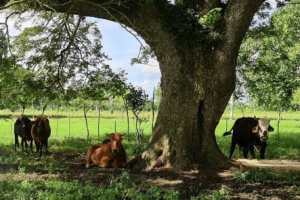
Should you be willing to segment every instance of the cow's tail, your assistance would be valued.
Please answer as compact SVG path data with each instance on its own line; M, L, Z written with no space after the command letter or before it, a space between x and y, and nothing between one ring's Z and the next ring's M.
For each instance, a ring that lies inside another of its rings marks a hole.
M235 127L239 125L237 124L241 123L239 121L241 120L237 119L232 127L229 131L224 133L223 136L225 136L230 135L232 131L234 128Z
M230 131L223 133L223 136L226 136L231 134L231 131Z
M234 125L230 130L224 133L223 132L223 136L226 136L232 134L231 130L232 131L234 127Z

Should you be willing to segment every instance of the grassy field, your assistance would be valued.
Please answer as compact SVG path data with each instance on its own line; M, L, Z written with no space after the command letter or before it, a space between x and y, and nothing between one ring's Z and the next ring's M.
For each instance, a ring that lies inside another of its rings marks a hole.
M46 112L45 115L49 117L52 131L49 141L49 147L50 155L39 158L35 156L29 155L19 149L15 154L14 149L14 142L13 125L16 118L20 113L11 113L6 110L0 110L0 118L0 200L15 199L134 199L180 199L178 191L172 190L164 190L153 184L151 180L143 178L141 182L132 182L129 174L125 173L112 177L111 175L107 176L100 175L97 169L86 170L84 166L86 150L92 144L98 144L107 137L104 135L116 131L125 134L127 138L123 143L129 158L130 159L139 154L147 146L147 142L151 134L151 130L152 122L151 113L145 112L141 116L149 119L149 121L143 125L144 133L144 143L140 146L136 146L135 141L135 134L133 115L130 116L130 133L128 142L127 129L127 121L125 115L118 113L111 114L107 111L102 112L100 130L100 138L98 138L97 125L97 111L88 111L88 124L91 138L87 139L87 132L83 112L59 112L58 118L55 112ZM279 140L277 142L277 122L278 114L275 112L257 112L256 117L264 117L266 114L271 120L271 125L276 129L270 135L266 152L266 159L300 159L300 135L299 131L300 114L296 113L283 113L280 123ZM231 136L223 137L222 134L231 128L235 120L229 120L229 111L226 111L219 123L216 130L216 136L217 142L221 150L225 155L229 155ZM242 158L242 154L237 147L232 159ZM217 196L224 195L223 189L222 189L211 192ZM236 111L234 115L235 119L242 116L241 112ZM250 110L246 112L245 116L254 116L253 112ZM32 118L32 112L27 112L26 115ZM203 199L215 199L211 196ZM40 111L34 111L36 115ZM138 173L137 177L143 176ZM70 124L68 117L70 113Z
M271 121L271 125L275 128L274 132L270 133L266 155L266 159L300 159L300 113L293 112L282 112L281 119L279 125L279 132L278 134L278 113L274 112L256 112L256 117L262 117L267 116ZM130 114L130 133L128 138L127 131L127 120L125 115L118 112L112 114L108 111L101 112L100 127L100 138L98 138L98 111L88 111L88 118L89 138L85 147L79 151L85 151L88 145L100 142L107 137L105 135L116 131L125 135L127 139L124 142L125 147L128 151L129 157L134 157L133 153L135 150L135 136L134 119L132 114ZM56 149L60 147L55 144L59 142L78 139L83 140L87 138L87 133L86 124L83 116L83 112L59 112L57 118L56 113L50 111L44 114L50 118L51 136L49 140L49 149ZM222 135L225 131L230 129L234 123L235 119L243 116L241 112L235 111L234 116L234 120L229 120L230 111L225 111L217 127L215 132L217 141L220 148L225 155L229 154L231 140L231 136L223 137ZM14 113L14 115L7 110L0 111L0 116L2 115L0 122L1 129L0 130L0 145L13 148L14 142L13 127L16 116L21 113ZM145 112L140 116L148 119L148 122L142 124L143 129L145 146L152 133L152 113L148 112ZM243 156L237 147L233 159L241 158ZM253 116L254 114L251 110L245 111L245 116ZM32 118L32 111L28 112L24 114L31 118ZM37 114L38 110L33 112ZM277 140L279 134L279 142ZM75 148L73 146L69 148Z

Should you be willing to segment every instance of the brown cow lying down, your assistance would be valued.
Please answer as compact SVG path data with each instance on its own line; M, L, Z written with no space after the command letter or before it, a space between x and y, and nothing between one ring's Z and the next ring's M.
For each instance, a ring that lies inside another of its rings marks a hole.
M90 168L92 165L96 165L102 168L110 168L112 167L116 169L121 168L126 168L127 166L127 158L125 150L121 142L124 138L124 136L118 133L113 133L109 135L109 139L104 140L101 145L96 145L90 146L87 152L86 168Z

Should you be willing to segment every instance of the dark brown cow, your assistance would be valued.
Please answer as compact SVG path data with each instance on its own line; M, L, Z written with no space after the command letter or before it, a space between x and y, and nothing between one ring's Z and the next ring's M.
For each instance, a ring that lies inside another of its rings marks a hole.
M40 152L40 156L42 156L42 150L44 146L46 149L46 155L48 152L48 138L49 138L51 134L51 130L48 119L44 117L38 117L40 118L36 118L34 122L33 120L31 123L33 125L31 131L31 135L35 142L36 146L36 153Z
M109 142L108 139L107 139L102 142L102 145L96 145L90 146L87 152L86 168L89 168L93 165L91 164L96 165L102 168L110 168L112 167L116 169L121 168L126 168L127 166L127 158L125 150L121 142L124 138L124 136L118 133L113 133L109 135Z
M22 137L21 138L21 142L22 148L23 151L23 144L25 144L26 150L27 152L27 146L28 148L27 141L31 142L30 143L31 153L32 151L32 143L33 139L31 136L31 131L32 125L30 124L31 120L28 118L23 116L23 117L18 118L14 124L15 143L15 152L16 150L16 146L20 147L19 146L18 136Z

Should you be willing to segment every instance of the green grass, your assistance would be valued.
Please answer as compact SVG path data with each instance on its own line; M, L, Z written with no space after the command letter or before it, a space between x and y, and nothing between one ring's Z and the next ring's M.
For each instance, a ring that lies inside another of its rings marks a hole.
M73 179L68 173L79 166L84 165L86 152L88 147L93 144L98 144L107 137L104 135L114 132L116 127L116 131L121 133L126 134L126 139L122 142L130 160L146 148L147 142L151 135L152 122L151 119L144 125L144 143L140 146L136 146L135 137L134 121L131 114L130 121L130 133L128 138L127 133L127 119L119 113L110 114L107 110L102 113L100 129L100 138L98 138L97 131L97 111L90 111L88 114L88 124L91 138L87 139L87 133L85 121L82 112L78 112L70 113L70 133L69 126L68 112L61 112L58 119L50 114L45 112L46 116L50 116L50 124L52 131L49 141L49 147L50 155L39 158L35 156L29 155L19 149L15 154L14 149L14 142L13 125L16 118L11 120L7 117L13 116L7 111L0 111L0 117L7 120L0 120L0 164L17 167L16 171L7 172L3 174L0 173L0 199L35 199L76 199L99 199L100 197L120 199L125 196L129 199L178 199L179 194L174 191L163 191L162 189L147 182L142 184L147 186L144 191L142 185L133 185L118 179L111 179L107 185L96 185L99 178L96 173L92 173L82 181L77 178ZM271 120L271 125L276 129L270 135L266 152L266 159L290 159L295 160L300 158L300 142L299 138L300 118L300 114L296 113L282 113L282 120L280 121L279 140L277 142L277 112L268 112L267 115ZM221 150L225 155L229 155L231 140L231 136L223 137L222 134L231 128L235 120L229 120L229 113L227 110L223 116L218 125L215 132L218 145ZM223 198L227 191L219 190L214 193L209 195L205 194L199 196L200 199L208 199L212 196ZM47 179L38 176L33 179L29 178L31 174L51 174ZM233 155L233 159L242 158L242 154L237 147ZM145 112L141 116L146 117L151 116L151 113ZM253 116L252 111L247 111L245 116ZM262 112L256 114L257 117L262 117L266 114ZM235 113L235 117L242 117L241 113ZM69 178L65 181L65 176Z
M253 168L248 171L244 172L236 171L234 174L233 180L234 179L239 180L245 183L262 183L262 182L271 180L272 181L298 181L299 179L299 177L290 173L289 171L283 171L280 173L276 173L274 172L270 169Z
M63 139L66 137L74 137L87 138L87 132L86 123L82 113L76 112L73 117L71 116L69 125L69 119L67 113L62 113L60 117L58 118L54 116L49 118L51 129L51 134L50 139ZM125 115L122 118L121 113L110 116L109 111L104 111L100 120L100 139L108 138L104 134L109 134L116 131L123 134L127 137L127 119ZM14 119L0 120L0 126L2 127L0 131L0 135L1 139L0 143L7 144L14 144L13 129L16 118L12 118ZM94 138L98 138L98 120L97 115L98 115L95 111L93 112L90 111L88 117L89 137ZM150 117L150 113L143 113L141 116L149 119L149 122L144 125L143 127L145 135L151 134L152 122ZM133 134L129 134L129 140L135 140L135 130L134 126L135 124L134 119L132 115L130 115L130 126L129 132ZM27 116L32 119L32 116L28 115ZM8 113L8 111L5 112Z
M82 112L77 111L75 112L70 112L70 131L69 126L68 112L60 112L60 116L57 120L56 116L51 117L51 112L45 114L46 116L50 115L50 123L52 132L49 141L49 150L68 151L74 150L72 151L82 152L86 151L87 147L92 144L99 143L107 137L105 135L116 131L120 133L125 134L126 138L123 144L129 156L132 157L145 148L148 140L152 134L151 129L152 129L151 112L144 112L141 116L150 119L147 123L144 124L144 144L140 147L135 146L135 132L133 116L130 114L130 133L128 138L127 131L127 121L126 116L116 112L112 114L108 111L103 111L100 121L100 138L98 138L98 121L97 117L98 113L95 111L88 111L88 124L90 135L89 134L90 140L86 141L87 135L87 131L85 122ZM256 112L256 117L264 117L266 114L271 120L271 125L275 128L274 132L270 133L266 155L266 159L290 159L295 160L300 158L300 140L298 139L300 135L300 113L283 112L279 127L279 141L277 141L278 127L277 120L278 114L275 112ZM228 156L231 142L231 136L223 137L222 134L231 128L235 120L229 120L229 111L225 111L225 112L217 127L215 132L218 145L222 152ZM13 128L15 118L12 120L0 120L0 124L1 128L0 133L0 146L9 146L13 148L14 143ZM242 158L242 153L237 147L233 155L233 159ZM235 119L242 116L242 113L237 110L234 114ZM254 116L253 111L247 109L245 116ZM9 111L2 111L0 113L4 117L10 114ZM65 143L72 143L69 145L63 144ZM28 112L24 114L30 114L29 110ZM76 142L78 139L80 143Z
M109 200L122 199L135 199L146 200L148 199L175 200L179 199L179 192L172 190L164 191L150 182L145 180L141 185L134 185L130 183L130 176L126 171L117 178L112 176L109 180L108 186L96 186L90 181L84 181L74 180L67 182L68 181L63 181L53 176L46 180L39 178L32 180L8 180L0 181L0 200L9 200L20 199L20 200L33 199L66 200L77 199L77 200L84 199L105 199Z

